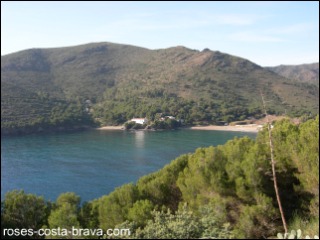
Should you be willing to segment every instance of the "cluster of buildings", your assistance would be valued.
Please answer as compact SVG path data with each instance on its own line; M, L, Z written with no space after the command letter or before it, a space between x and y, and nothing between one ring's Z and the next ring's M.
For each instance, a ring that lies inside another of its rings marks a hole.
M143 125L148 123L148 119L146 118L133 118L129 121L131 122L135 122L136 123L141 124ZM161 121L165 121L167 119L177 120L174 118L176 117L170 116L165 116L158 119Z

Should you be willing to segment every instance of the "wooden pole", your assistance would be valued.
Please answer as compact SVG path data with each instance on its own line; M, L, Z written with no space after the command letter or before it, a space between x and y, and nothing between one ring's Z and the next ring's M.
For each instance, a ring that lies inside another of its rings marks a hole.
M260 91L261 98L263 103L263 106L267 121L268 133L269 137L269 141L271 158L271 162L273 178L274 186L275 191L278 204L280 213L281 215L283 226L286 234L288 233L286 221L283 210L279 193L278 188L276 175L275 166L274 153L274 149L272 139L271 126L267 112L266 107L265 100L264 100L262 92Z

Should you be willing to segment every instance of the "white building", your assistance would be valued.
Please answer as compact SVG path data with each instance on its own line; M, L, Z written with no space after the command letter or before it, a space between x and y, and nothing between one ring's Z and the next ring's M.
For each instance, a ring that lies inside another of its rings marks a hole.
M143 124L142 125L147 123L148 121L148 119L146 118L133 118L129 121L134 122L139 124Z
M175 117L171 116L166 116L164 117L170 119L175 120Z

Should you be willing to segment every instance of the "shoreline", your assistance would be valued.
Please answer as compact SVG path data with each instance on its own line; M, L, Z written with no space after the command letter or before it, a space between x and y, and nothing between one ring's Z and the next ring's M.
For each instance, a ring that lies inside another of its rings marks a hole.
M194 126L189 128L192 130L199 130L216 131L231 131L250 132L255 132L255 133L259 132L260 129L262 129L262 125L254 124L248 124L250 125L246 125L224 126L211 125L207 126Z
M94 128L97 130L125 130L124 126L102 126L104 127Z
M254 124L250 124L248 125L222 126L213 125L203 126L195 126L183 128L180 129L200 130L213 131L233 131L248 132L252 132L257 133L262 127L262 125ZM97 130L125 130L124 126L102 126L104 127L94 128Z

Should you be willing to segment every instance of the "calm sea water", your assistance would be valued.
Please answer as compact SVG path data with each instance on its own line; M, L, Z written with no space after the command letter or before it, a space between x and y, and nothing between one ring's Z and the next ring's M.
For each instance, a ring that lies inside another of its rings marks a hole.
M54 200L63 192L74 192L81 196L82 201L95 199L111 192L114 188L130 182L134 182L144 175L158 170L181 154L192 152L199 147L223 144L236 136L241 137L246 135L255 139L256 134L252 133L212 131L180 130L172 131L158 131L154 132L142 131L131 132L123 131L89 131L77 133L42 135L33 135L18 137L6 137L1 139L1 199L3 199L6 192L15 189L22 189L26 192L44 196L47 200Z

